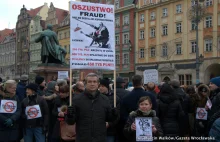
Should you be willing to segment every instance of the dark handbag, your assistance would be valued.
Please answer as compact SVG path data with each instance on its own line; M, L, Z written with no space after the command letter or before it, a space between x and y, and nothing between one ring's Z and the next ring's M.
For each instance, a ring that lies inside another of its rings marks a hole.
M69 125L64 121L60 121L60 129L61 139L65 141L74 141L76 139L76 135L75 124L73 125Z

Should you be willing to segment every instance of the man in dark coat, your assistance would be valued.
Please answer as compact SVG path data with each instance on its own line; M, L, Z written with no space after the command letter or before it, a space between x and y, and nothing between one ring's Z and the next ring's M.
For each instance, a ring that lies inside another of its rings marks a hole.
M174 94L178 96L177 97L179 100L182 108L185 114L185 116L181 118L182 120L179 125L180 125L180 132L181 136L188 136L189 134L189 115L187 114L192 113L193 113L192 108L191 110L192 106L192 103L190 97L186 95L186 93L182 90L184 89L180 88L180 84L179 80L174 79L172 80L171 80L170 84L174 91Z
M128 118L130 112L134 111L138 109L138 102L141 97L145 96L149 96L151 98L152 104L152 109L155 110L157 109L157 105L155 96L154 95L150 93L145 91L142 86L142 77L140 75L137 75L133 76L132 80L134 88L128 95L124 96L121 102L120 112L121 116L121 123L125 124Z
M109 99L98 91L99 81L99 76L93 73L89 73L86 77L85 81L86 85L86 88L84 93L76 96L73 98L73 106L69 107L68 108L67 113L67 117L66 119L67 123L71 125L76 123L76 142L105 142L106 140L106 122L111 122L115 120L118 116L116 107L112 109L110 103Z
M130 93L130 92L124 89L125 87L125 82L122 77L117 77L116 82L116 92L117 96L121 99L119 100L122 100L122 98Z
M109 98L110 102L112 108L114 108L114 93L109 91L110 90L109 87L110 81L107 79L102 79L101 81L100 79L100 84L99 89L100 93L101 93L105 95ZM115 142L116 130L116 126L119 120L119 116L115 121L111 122L106 122L107 132L107 142ZM118 96L116 96L116 104L118 111L120 108L120 100Z
M20 79L20 81L17 85L16 92L16 97L17 95L19 99L22 103L23 100L26 96L26 87L28 79L28 75L22 75Z
M36 76L35 81L35 85L36 83L38 85L38 89L37 94L41 96L42 96L46 95L45 86L46 88L46 83L44 77L38 76Z

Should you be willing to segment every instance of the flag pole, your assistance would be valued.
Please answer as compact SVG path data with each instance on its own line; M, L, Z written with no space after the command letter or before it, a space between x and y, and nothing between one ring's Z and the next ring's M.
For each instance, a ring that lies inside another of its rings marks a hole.
M114 107L116 107L116 68L114 71Z
M69 106L72 106L72 69L70 67L70 75L69 82L70 80L69 86L70 84L69 92L70 94L69 97L70 95L69 100L70 98L69 102Z

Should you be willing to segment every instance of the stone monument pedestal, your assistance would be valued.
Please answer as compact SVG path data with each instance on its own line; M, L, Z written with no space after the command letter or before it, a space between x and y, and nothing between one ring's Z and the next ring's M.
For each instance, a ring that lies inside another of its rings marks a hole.
M33 72L45 78L46 83L47 82L51 80L55 77L57 78L58 74L58 71L68 71L70 70L69 65L65 65L53 63L49 63L47 64L39 64L37 68L37 70L36 68Z

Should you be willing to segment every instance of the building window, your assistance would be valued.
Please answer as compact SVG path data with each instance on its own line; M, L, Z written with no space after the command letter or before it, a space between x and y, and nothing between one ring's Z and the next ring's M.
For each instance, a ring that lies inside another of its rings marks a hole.
M116 35L115 38L115 44L118 45L120 44L120 40L119 35Z
M176 31L177 33L181 33L182 29L181 31L181 23L177 23L176 26Z
M180 85L184 85L184 75L179 75L179 79Z
M163 17L169 16L168 15L168 9L167 8L163 8Z
M151 47L150 49L150 53L151 57L155 57L156 56L155 47Z
M123 25L129 25L129 19L128 15L127 15L123 17Z
M140 33L140 39L144 39L144 30L141 30Z
M144 22L144 14L141 14L140 17L140 22Z
M211 6L212 4L212 0L206 0L206 6Z
M115 18L115 26L118 27L120 26L120 19L119 18Z
M191 24L191 30L196 30L196 25L195 21L192 21Z
M193 6L197 4L197 0L191 0L191 6Z
M150 37L155 37L155 28L151 28L150 31Z
M196 43L197 45L196 41L192 41L191 43L191 47L192 53L196 53Z
M176 54L179 55L181 54L181 44L176 44Z
M144 49L140 49L140 58L144 58Z
M65 39L67 36L65 31L64 36Z
M168 50L167 45L163 45L162 48L162 56L167 56L168 54Z
M126 52L126 54L123 54L123 64L128 64L129 62L129 56Z
M116 65L119 65L120 63L120 56L118 55L116 55Z
M147 3L147 0L144 0L144 5L148 4Z
M205 39L205 51L209 52L212 51L212 40L211 39L207 39L206 41Z
M62 36L61 32L59 35L59 39L61 39L61 34Z
M129 42L129 34L127 33L125 34L123 34L123 44L128 44Z
M164 35L168 35L168 29L167 25L163 25L165 26L162 26L163 34Z
M184 76L186 76L186 85L192 85L192 75L188 74Z
M176 13L181 13L182 12L182 8L181 4L177 4L179 5L176 5Z
M155 12L151 12L150 16L151 18L149 19L154 20L155 18Z
M207 16L206 19L206 28L208 28L212 27L212 17L211 16Z
M120 5L119 0L115 0L115 9L119 9Z

